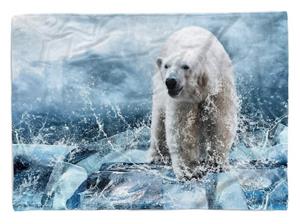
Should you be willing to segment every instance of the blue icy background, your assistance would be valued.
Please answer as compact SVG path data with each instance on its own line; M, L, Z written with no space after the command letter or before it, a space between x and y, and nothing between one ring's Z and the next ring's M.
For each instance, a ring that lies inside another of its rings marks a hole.
M143 208L156 209L190 208L241 209L286 209L288 196L287 183L288 69L287 17L285 13L259 13L253 14L159 15L112 16L64 15L45 15L19 16L12 19L12 111L13 125L12 129L14 164L14 186L13 205L16 210L41 209L135 209ZM164 42L175 30L191 25L202 26L215 34L225 47L233 61L241 109L238 135L230 156L232 170L218 174L208 174L203 180L184 183L177 182L170 168L151 165L147 163L146 155L149 144L149 128L151 120L151 79L159 50Z

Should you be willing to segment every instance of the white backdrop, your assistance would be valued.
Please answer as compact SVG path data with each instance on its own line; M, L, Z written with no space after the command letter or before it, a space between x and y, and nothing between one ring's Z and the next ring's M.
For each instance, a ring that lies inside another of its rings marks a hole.
M299 118L300 113L299 94L300 75L299 64L299 48L300 34L299 30L300 12L300 7L297 7L297 1L287 0L188 0L181 1L172 0L150 0L146 1L120 0L86 0L82 1L76 0L71 1L55 0L29 0L25 1L9 0L5 5L2 0L0 19L0 45L1 64L0 83L1 108L0 113L0 140L1 144L0 169L0 224L39 224L70 223L74 224L85 223L89 224L100 223L128 223L132 224L139 223L207 223L211 224L216 223L262 223L297 223L300 212L299 199L299 168L297 159L300 155L297 142L299 130L296 126L300 125ZM264 12L268 11L288 11L289 35L289 112L289 165L288 169L289 191L289 211L252 212L248 211L219 211L197 210L163 211L44 211L14 212L12 208L12 164L11 141L11 108L10 97L11 93L10 72L10 32L11 18L15 15L37 13L82 13L99 14L122 13L197 13L220 12Z

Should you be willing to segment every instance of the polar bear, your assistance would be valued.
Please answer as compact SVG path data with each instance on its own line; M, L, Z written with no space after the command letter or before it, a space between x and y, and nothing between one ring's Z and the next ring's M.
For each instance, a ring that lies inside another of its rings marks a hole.
M151 163L171 164L175 174L179 180L200 179L209 171L215 171L225 168L228 163L228 155L236 134L238 107L233 68L230 58L217 38L209 31L200 27L186 27L172 34L163 46L159 56L156 61L156 72L153 78L153 97L150 152Z

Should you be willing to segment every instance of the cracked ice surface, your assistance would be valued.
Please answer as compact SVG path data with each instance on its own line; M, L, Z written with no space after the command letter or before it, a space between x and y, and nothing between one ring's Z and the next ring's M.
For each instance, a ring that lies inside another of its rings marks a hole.
M241 151L238 144L231 154L232 162L230 171L218 174L210 173L201 181L192 181L185 183L177 182L171 168L167 167L147 164L147 148L129 149L127 144L147 146L148 142L143 142L149 134L149 129L144 127L134 132L129 132L114 136L99 143L101 147L92 151L81 148L72 149L49 146L53 152L53 157L60 158L60 162L47 161L29 155L40 147L28 145L25 151L18 153L15 162L20 168L15 175L15 184L14 205L16 209L27 209L31 208L50 209L142 209L206 208L225 209L285 209L287 201L286 157L281 157L275 162L273 155L277 154L282 155L287 146L286 142L287 136L286 128L281 127L282 131L278 136L278 145L266 148L273 153L268 153L257 148L246 148L252 156L251 160L260 160L264 156L264 161L271 161L275 163L249 164L247 160L243 160L245 148L241 144ZM28 168L20 167L21 158L27 158ZM20 146L14 145L15 152L19 151ZM36 164L32 167L32 163L37 163L43 160L43 165ZM33 188L35 192L35 201L32 201ZM135 141L126 141L133 138L135 135ZM21 178L23 182L17 183ZM29 203L25 207L24 202ZM20 154L25 155L20 158ZM238 159L239 163L235 163Z
M129 209L147 208L152 209L201 208L254 209L286 209L288 196L287 183L287 130L288 82L287 18L285 13L262 13L231 14L127 16L117 15L113 16L37 15L14 17L12 24L12 100L14 172L14 184L13 205L16 210L43 209ZM177 182L170 167L155 166L147 163L147 152L150 137L149 130L151 119L151 80L157 55L162 44L171 33L183 27L192 25L201 26L213 32L220 40L232 59L234 68L241 109L237 138L230 154L231 168L229 172L217 174L208 174L203 180L184 183Z

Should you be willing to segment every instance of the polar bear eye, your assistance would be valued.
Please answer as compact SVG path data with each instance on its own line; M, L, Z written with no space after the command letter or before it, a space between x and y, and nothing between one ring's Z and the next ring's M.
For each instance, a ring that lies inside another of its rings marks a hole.
M185 70L189 70L190 69L188 65L182 65L182 67L181 68Z
M169 65L165 64L164 67L166 69L170 68L169 67Z

